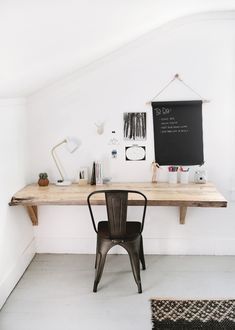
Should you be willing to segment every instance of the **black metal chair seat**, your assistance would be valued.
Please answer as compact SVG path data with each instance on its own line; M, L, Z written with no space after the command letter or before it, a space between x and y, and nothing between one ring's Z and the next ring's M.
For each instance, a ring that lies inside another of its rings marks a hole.
M97 234L103 238L110 239L131 240L136 238L136 237L140 235L141 231L141 223L136 221L127 221L126 224L126 231L125 235L112 235L111 237L110 233L109 222L107 221L100 221L98 224L98 232Z
M142 289L140 275L140 261L144 270L146 268L145 264L142 233L144 225L145 216L147 203L147 199L145 195L138 191L126 190L101 190L99 191L95 191L90 194L87 199L89 209L94 229L97 234L96 259L95 265L96 271L93 290L95 292L97 291L97 287L101 278L107 254L110 249L116 245L120 245L122 247L128 252L130 259L133 274L138 288L138 292L141 293ZM143 203L143 210L141 222L139 221L127 221L127 217L128 199L129 193L141 196ZM96 224L93 213L90 200L95 194L104 194L105 198L108 221L99 221L97 226Z

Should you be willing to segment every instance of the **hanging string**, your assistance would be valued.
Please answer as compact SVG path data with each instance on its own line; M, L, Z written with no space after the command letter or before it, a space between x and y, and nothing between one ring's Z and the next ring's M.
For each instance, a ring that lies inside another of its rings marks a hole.
M173 81L177 79L176 76L166 84L153 98L151 101L152 101L160 95L164 90L168 88L168 87Z
M169 87L169 85L173 83L176 79L178 80L186 87L199 97L200 97L203 103L211 102L210 101L205 99L197 92L191 87L187 84L180 78L179 74L175 74L175 76L153 97L151 101L147 102L147 104L151 104L151 102L155 100L161 93Z
M209 101L204 99L201 95L192 88L182 80L183 79L178 78L181 82L183 85L184 85L198 96L199 96L202 101L205 102L209 102Z

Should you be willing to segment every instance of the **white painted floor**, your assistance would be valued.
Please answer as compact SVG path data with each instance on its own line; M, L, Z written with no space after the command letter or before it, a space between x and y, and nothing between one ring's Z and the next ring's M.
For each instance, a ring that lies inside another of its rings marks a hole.
M151 316L149 298L154 297L197 298L235 298L235 257L231 256L226 257L204 256L146 256L147 269L141 272L143 293L139 295L130 267L128 255L108 255L105 268L97 293L92 292L94 273L94 255L70 255L38 254L35 258L0 312L0 330L85 330L89 329L103 330L130 329L140 330L151 329Z

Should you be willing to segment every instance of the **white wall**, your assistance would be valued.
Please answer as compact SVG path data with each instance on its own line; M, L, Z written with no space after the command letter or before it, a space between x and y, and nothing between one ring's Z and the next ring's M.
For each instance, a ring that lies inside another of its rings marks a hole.
M25 96L33 93L40 88L47 86L58 79L104 56L157 27L174 19L195 13L206 12L210 10L218 11L235 10L235 0L147 0L143 1L123 0L116 1L104 0L95 1L91 0L68 0L62 0L56 1L56 7L54 1L38 0L12 0L10 1L0 1L0 38L1 42L0 63L1 78L0 83L0 97Z
M27 121L25 100L21 99L2 100L0 102L1 129L0 132L0 147L1 153L0 170L1 172L0 197L0 308L16 284L31 260L35 252L33 232L31 223L24 209L20 207L9 207L8 204L12 195L26 184L27 162L27 142L26 138L27 130Z
M103 160L105 175L111 175L114 181L151 181L151 163L154 158L151 109L145 104L177 73L202 96L212 101L204 105L203 110L204 143L205 159L209 177L226 197L230 199L232 186L234 151L234 96L235 20L230 13L230 19L224 14L196 16L174 22L145 36L102 60L81 70L70 77L36 94L29 99L29 110L31 182L36 182L39 171L47 171L52 181L59 177L50 154L50 148L66 136L77 136L82 144L76 154L69 155L61 148L60 152L69 177L73 179L80 166L91 166L94 159ZM179 225L177 209L168 207L149 207L144 235L146 253L193 254L235 254L235 226L234 222L235 210L233 203L229 203L228 209L211 209L189 208L185 226ZM95 236L92 230L87 207L65 207L41 206L39 210L39 226L34 228L38 252L94 252ZM148 117L147 160L143 162L124 162L124 142L122 138L122 117L124 111L147 111ZM195 95L176 81L159 99L196 99ZM112 129L116 131L120 141L118 159L114 160L109 156L112 148L108 145ZM105 133L101 136L97 135L94 123L105 121Z

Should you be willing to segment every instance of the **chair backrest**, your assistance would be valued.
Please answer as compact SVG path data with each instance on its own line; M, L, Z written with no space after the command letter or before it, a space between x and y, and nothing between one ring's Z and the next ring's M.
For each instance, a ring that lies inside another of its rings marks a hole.
M126 232L127 209L128 201L128 192L124 191L120 191L116 192L115 191L111 191L109 192L105 192L106 204L108 218L109 224L110 237L115 238L121 237L125 236Z
M96 194L105 194L105 199L108 219L109 225L110 238L118 238L122 237L126 235L126 227L127 215L128 199L129 193L137 194L142 196L143 206L143 211L141 221L141 229L140 234L143 230L147 203L147 199L145 195L139 191L129 190L100 190L93 192L88 196L87 200L94 228L97 233L97 230L92 210L90 200L91 197Z

